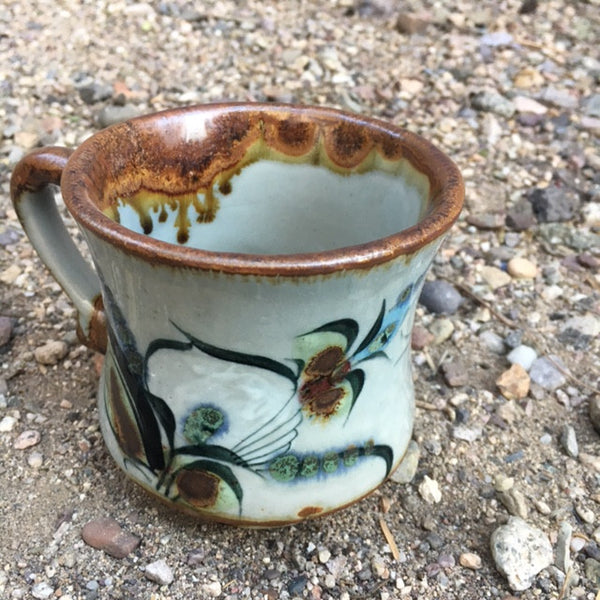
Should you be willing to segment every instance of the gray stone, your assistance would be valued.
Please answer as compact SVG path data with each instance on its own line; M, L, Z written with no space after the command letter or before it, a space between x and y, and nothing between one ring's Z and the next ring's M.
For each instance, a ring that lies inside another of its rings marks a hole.
M544 240L551 244L563 244L570 248L579 252L591 249L591 248L600 246L600 235L585 230L577 227L572 227L566 224L560 223L542 223L539 228L539 233Z
M504 341L502 337L496 333L490 330L485 330L478 336L480 341L492 352L498 354L502 354L505 352L505 348Z
M571 565L570 548L572 533L572 527L568 522L564 521L560 523L556 547L556 553L555 564L563 573L567 573Z
M592 424L595 430L600 434L600 394L596 394L589 399L589 416Z
M496 92L486 92L475 93L471 98L471 106L478 111L495 113L506 118L512 117L515 112L515 107L513 102L507 98Z
M579 454L578 443L576 438L576 434L574 428L570 425L564 425L561 430L560 441L563 448L569 456L573 458L577 458Z
M528 195L528 199L531 203L533 211L538 221L542 223L568 221L574 217L580 205L580 200L579 195L564 188L561 188L555 185L551 185L546 188L537 188L531 191Z
M417 443L412 439L400 464L391 476L392 481L401 484L407 484L412 481L416 473L420 456L420 449Z
M512 590L519 591L528 589L532 584L537 574L544 569L552 564L553 560L552 548L549 539L543 532L531 526L519 517L510 517L508 523L496 529L491 536L491 551L498 571L506 577Z
M459 361L445 362L440 368L443 376L448 386L453 387L457 387L465 385L469 382L468 372L465 365Z
M516 231L521 231L528 230L536 224L536 221L531 202L526 199L522 199L509 209L506 216L506 225L510 228Z
M18 231L15 230L10 227L4 227L0 232L0 246L5 246L14 244L19 241L20 237L21 237Z
M587 558L585 561L585 574L587 579L594 585L600 585L600 561L593 558Z
M510 514L516 517L520 517L522 519L526 519L528 515L529 511L525 497L521 492L513 487L505 491L498 492L498 498Z
M585 99L585 113L593 117L600 117L600 94L595 94Z
M147 565L144 572L146 578L157 583L162 586L170 585L174 579L173 573L171 569L167 564L164 559L160 559Z
M558 336L558 340L563 344L572 346L575 350L583 350L587 349L593 339L600 335L600 319L590 314L573 317L567 320L561 330Z
M531 381L548 391L553 391L566 383L566 377L556 365L558 365L564 369L564 366L557 356L552 355L548 357L540 357L534 361L529 371Z
M577 97L568 91L559 89L552 86L548 86L541 95L541 100L544 102L560 108L571 109L575 109L579 106L579 101Z
M451 314L455 313L463 302L463 298L453 285L443 280L425 281L419 300L419 303L427 308L430 312L438 314Z
M112 85L91 81L77 87L77 89L82 100L89 105L97 103L112 97L113 93L113 89Z
M511 364L518 364L527 371L529 371L534 362L537 358L537 352L532 347L521 344L513 349L506 357Z
M128 104L122 106L118 106L110 105L103 108L99 113L97 118L99 126L103 128L134 118L140 114L138 109L132 105Z

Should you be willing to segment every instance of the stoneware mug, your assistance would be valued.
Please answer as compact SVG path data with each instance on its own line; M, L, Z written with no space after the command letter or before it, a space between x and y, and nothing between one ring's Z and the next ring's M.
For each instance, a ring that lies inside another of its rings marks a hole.
M73 152L62 148L45 148L29 154L16 167L10 184L15 209L32 244L79 310L78 332L83 343L106 353L98 399L102 433L113 458L128 475L160 499L211 520L258 526L285 524L324 514L358 500L382 483L401 461L411 437L415 405L410 360L410 335L415 308L424 276L445 234L460 213L464 192L461 176L449 158L421 137L385 122L324 108L250 104L219 104L168 111L125 122L96 133ZM56 208L53 184L60 184L65 204L85 236L95 269L79 254Z

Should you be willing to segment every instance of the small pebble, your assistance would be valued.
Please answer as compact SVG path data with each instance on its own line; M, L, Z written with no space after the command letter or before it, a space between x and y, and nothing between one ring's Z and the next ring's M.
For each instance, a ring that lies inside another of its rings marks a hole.
M596 586L600 586L600 561L592 558L587 558L585 561L585 576L592 584Z
M13 447L18 450L23 450L29 448L38 444L41 440L41 433L36 430L28 430L21 433L14 442Z
M33 451L28 457L27 461L29 466L33 468L40 468L43 464L43 456L41 453Z
M459 361L452 361L441 364L440 370L448 386L453 387L457 387L467 385L469 381L468 371L465 365Z
M573 458L577 458L579 454L578 444L575 429L570 425L563 425L562 430L561 428L560 442L563 448L569 456Z
M559 387L563 386L566 382L566 377L556 365L563 367L562 361L557 357L553 355L549 357L541 357L535 360L530 368L529 375L532 381L544 389L549 391L553 391Z
M538 529L531 526L522 519L517 517L510 517L508 523L497 528L491 536L491 550L497 569L506 577L512 590L519 591L529 589L538 573L553 563L553 551L548 537Z
M578 458L580 463L587 468L595 471L600 473L600 456L598 456L586 453L580 452Z
M570 547L572 532L572 526L566 521L562 521L560 524L557 539L555 564L559 569L565 573L567 573L571 565L570 551Z
M417 471L420 455L420 449L418 444L412 439L400 464L391 476L392 481L401 484L407 484L412 481Z
M508 490L498 493L498 497L509 513L515 517L519 517L524 520L528 517L529 512L525 496L520 491L515 488L512 488Z
M423 481L419 485L418 489L419 493L425 502L429 504L439 503L441 501L442 495L437 481L428 477L429 476L424 476Z
M575 509L577 514L583 522L589 524L593 524L595 520L595 515L593 511L581 505L577 505Z
M413 329L411 335L411 346L413 350L421 350L425 348L431 344L435 339L433 335L428 330L421 326L417 325Z
M514 363L508 370L504 371L496 381L496 384L504 397L509 400L518 400L526 397L530 388L530 378L525 369L521 365Z
M204 597L211 597L215 598L221 596L222 592L222 584L218 581L211 581L200 586L200 589Z
M479 340L492 352L496 354L503 354L505 351L505 347L503 338L492 330L486 330L478 335Z
M514 348L506 357L509 363L520 365L525 371L529 371L533 363L537 358L537 352L532 347L521 344Z
M4 416L0 421L0 433L4 433L12 431L14 427L17 422L16 418L12 416Z
M455 329L454 325L450 319L442 318L434 321L431 325L429 329L433 337L433 345L440 345L451 337Z
M573 218L580 204L579 196L555 185L551 185L546 188L536 188L528 194L528 200L531 202L534 213L540 223L551 223L564 221L568 221Z
M327 563L330 559L331 558L331 554L329 550L327 549L320 549L318 553L318 558L320 563L323 564Z
M437 314L454 314L463 302L463 298L453 285L444 280L425 281L419 300L419 303L424 306L431 312Z
M481 557L475 553L469 552L465 552L460 555L459 560L459 564L464 567L473 570L477 570L481 568L482 564Z
M34 584L31 590L31 594L35 599L40 600L44 600L49 598L54 594L55 590L46 582L41 582Z
M514 478L505 476L504 474L498 473L494 479L494 489L498 492L506 492L511 489L514 485Z
M496 267L490 266L484 266L481 270L481 275L483 279L489 286L493 290L503 287L511 283L512 279L508 273Z
M137 536L122 529L118 522L111 518L100 518L88 522L83 528L81 534L85 543L97 549L101 549L108 554L116 558L124 558L134 550L140 543L141 539Z
M513 278L520 279L531 279L536 277L538 270L536 265L527 259L519 257L514 257L507 264L507 271Z
M38 363L49 366L57 364L61 359L65 357L68 351L68 345L63 341L56 340L54 341L50 341L34 350L34 357Z
M145 566L144 574L146 578L157 583L162 586L170 585L174 579L173 572L164 559L160 559Z

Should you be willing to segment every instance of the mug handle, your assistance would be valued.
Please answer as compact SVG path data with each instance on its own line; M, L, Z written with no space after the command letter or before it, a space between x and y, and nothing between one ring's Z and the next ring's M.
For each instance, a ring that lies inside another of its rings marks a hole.
M21 225L41 259L70 298L78 312L77 334L83 344L102 353L106 351L107 335L100 281L90 264L83 258L69 234L57 208L54 191L49 185L60 185L61 175L73 150L61 147L49 147L35 150L24 157L16 166L11 177L10 188L11 198Z

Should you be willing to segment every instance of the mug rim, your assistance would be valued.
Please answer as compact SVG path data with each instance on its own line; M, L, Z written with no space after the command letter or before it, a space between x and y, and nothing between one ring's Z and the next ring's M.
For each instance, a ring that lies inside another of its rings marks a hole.
M83 229L126 252L152 263L233 274L278 277L325 275L331 273L352 270L366 270L399 257L409 260L412 255L445 234L458 218L464 202L464 183L458 167L447 155L421 136L386 121L331 108L318 106L241 102L230 102L199 105L165 110L134 118L97 132L84 141L71 155L63 172L61 185L64 202L72 216ZM217 116L233 112L293 115L315 121L324 120L344 122L395 138L402 148L403 154L415 169L437 184L438 192L429 198L432 209L413 226L368 242L321 251L286 254L259 254L205 250L162 241L124 227L103 213L90 197L88 187L93 183L87 173L99 154L113 141L137 128L153 126L166 119L176 120L194 114L212 114Z

